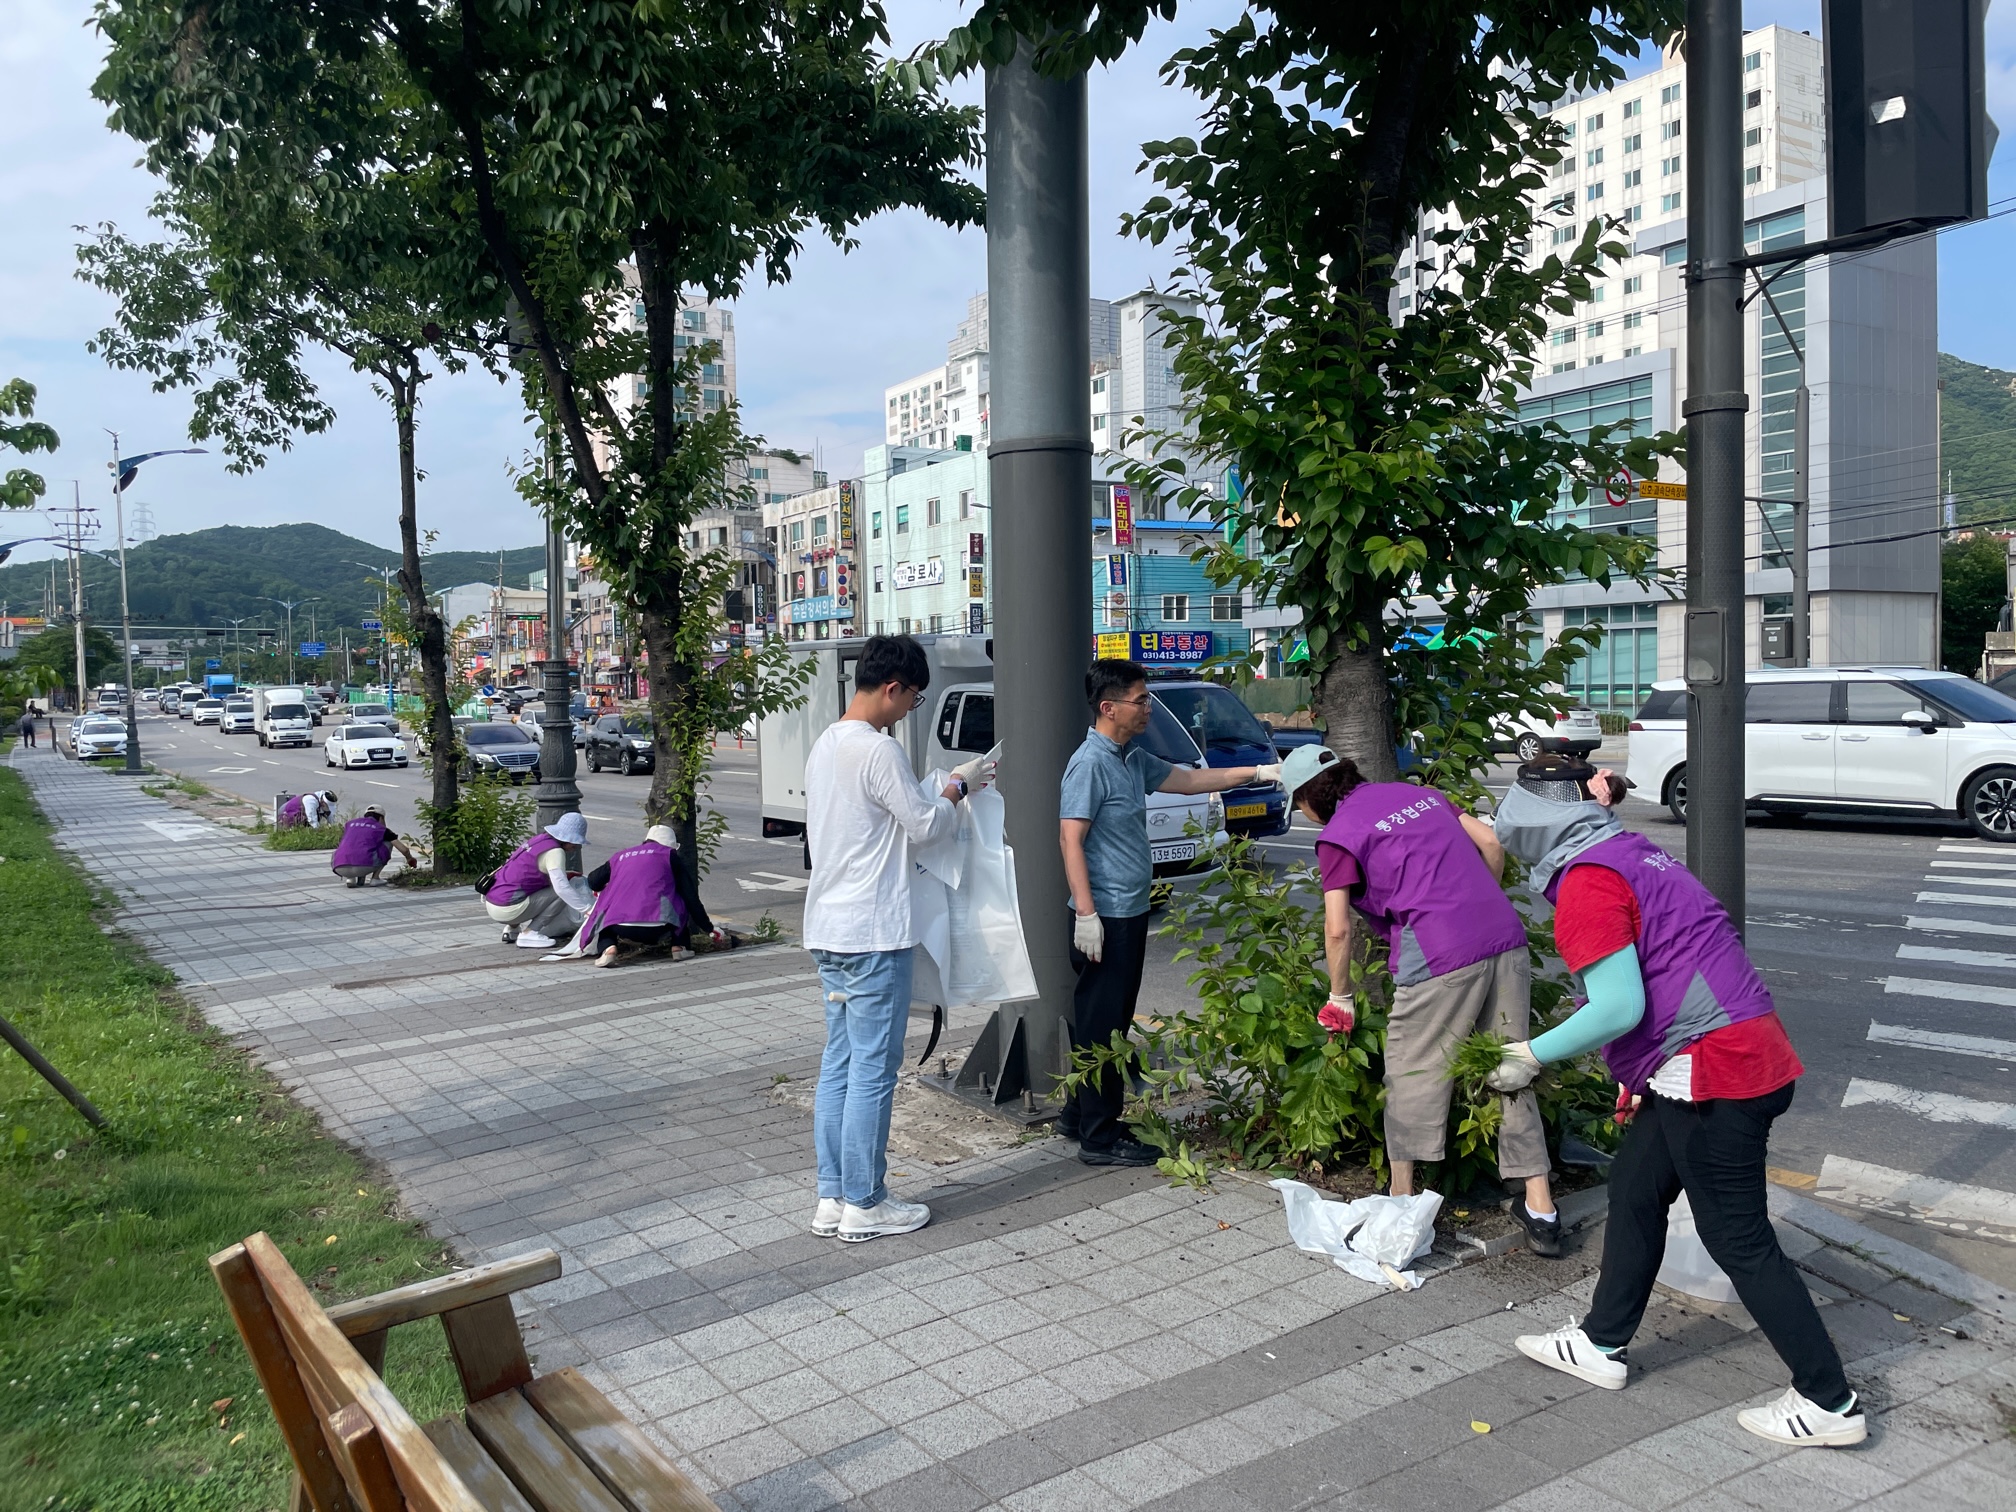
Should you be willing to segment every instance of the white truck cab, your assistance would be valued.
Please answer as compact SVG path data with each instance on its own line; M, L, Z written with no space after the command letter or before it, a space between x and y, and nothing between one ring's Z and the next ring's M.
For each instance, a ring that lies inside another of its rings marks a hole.
M253 729L260 745L272 748L291 746L307 747L313 738L312 723L304 689L290 686L260 688L253 691Z

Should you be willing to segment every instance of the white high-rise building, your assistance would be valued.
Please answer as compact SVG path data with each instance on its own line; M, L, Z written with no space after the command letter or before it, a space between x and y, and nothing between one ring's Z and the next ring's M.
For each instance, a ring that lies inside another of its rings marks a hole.
M1813 662L1933 664L1939 582L1936 535L1910 533L1938 525L1937 288L1934 243L1923 237L1875 251L1811 260L1773 278L1768 301L1746 287L1748 644L1750 666L1790 656L1794 396L1803 357L1811 401L1809 494ZM1633 252L1598 279L1588 301L1552 325L1542 373L1525 397L1522 413L1586 436L1592 425L1625 421L1641 432L1683 429L1686 392L1687 132L1684 59L1668 53L1657 69L1611 89L1561 102L1554 111L1573 149L1534 198L1542 219L1529 254L1535 262L1579 240L1592 215L1619 217ZM1828 236L1821 43L1807 34L1772 25L1746 34L1742 60L1746 243L1753 253L1815 242ZM1680 676L1684 618L1679 589L1573 582L1537 594L1532 617L1550 642L1571 625L1604 624L1605 642L1578 666L1569 688L1601 710L1634 710L1654 679ZM1634 499L1616 507L1601 498L1556 512L1603 530L1657 536L1660 566L1677 575L1686 562L1686 501ZM1433 232L1458 224L1452 216L1429 216L1401 261L1393 308L1403 320L1447 270ZM1667 464L1666 481L1685 482L1677 465Z
M683 293L674 336L675 350L682 352L696 345L713 342L717 351L703 364L692 392L684 397L678 409L682 419L725 409L737 393L736 337L732 309L718 305L698 294ZM646 328L646 314L634 265L625 264L625 306L617 320L624 329L641 332ZM630 375L610 384L611 399L620 413L627 417L646 393L646 381L642 375Z

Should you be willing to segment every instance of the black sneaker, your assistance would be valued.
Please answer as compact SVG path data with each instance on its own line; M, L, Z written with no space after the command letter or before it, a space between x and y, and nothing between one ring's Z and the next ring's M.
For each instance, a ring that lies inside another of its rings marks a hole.
M1515 1200L1514 1210L1526 1231L1529 1249L1534 1255L1545 1258L1559 1258L1564 1252L1563 1233L1558 1213L1543 1216L1532 1213L1521 1197Z
M1099 1166L1153 1167L1163 1156L1159 1149L1128 1137L1122 1137L1109 1147L1098 1149L1081 1146L1078 1158L1083 1164Z

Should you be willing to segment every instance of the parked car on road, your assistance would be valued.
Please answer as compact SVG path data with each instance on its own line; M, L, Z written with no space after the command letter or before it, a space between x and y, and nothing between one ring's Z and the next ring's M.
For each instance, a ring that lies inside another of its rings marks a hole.
M220 725L225 706L223 700L211 698L198 699L191 705L189 715L193 725Z
M484 773L507 775L515 782L539 778L539 742L530 732L519 726L507 723L472 722L461 734L468 752L464 765L464 777L471 778Z
M104 715L86 714L72 720L68 734L73 753L82 760L113 756L124 757L127 748L126 729L123 719Z
M1510 716L1495 733L1493 743L1494 750L1512 752L1520 762L1534 761L1544 753L1560 753L1586 757L1600 746L1603 737L1599 718L1595 710L1586 705L1577 704L1563 713L1547 709Z
M252 733L256 732L256 710L253 700L248 697L234 697L224 701L222 715L219 722L220 732L225 734Z
M590 728L583 748L589 771L598 773L609 765L625 775L653 772L655 765L652 718L648 713L608 714L596 720Z
M1959 674L1915 668L1805 668L1750 671L1746 680L1745 789L1750 805L1770 813L1791 816L1817 811L1849 811L1962 819L1985 841L2016 841L2016 700ZM1677 820L1685 818L1687 798L1685 683L1659 682L1630 725L1628 773L1642 796L1664 802Z
M1150 679L1149 690L1154 699L1177 720L1211 767L1233 767L1274 763L1281 759L1271 733L1232 691L1220 685L1186 678L1181 680ZM1232 789L1223 794L1225 826L1232 835L1246 837L1277 836L1289 830L1290 813L1284 792L1269 782Z
M406 767L409 760L404 741L388 726L354 722L335 728L325 741L325 765L348 769L358 767Z

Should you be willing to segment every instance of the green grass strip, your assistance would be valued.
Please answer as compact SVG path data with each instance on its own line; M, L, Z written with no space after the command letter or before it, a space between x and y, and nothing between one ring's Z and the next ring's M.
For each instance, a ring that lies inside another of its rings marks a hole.
M109 1128L95 1132L13 1052L0 1043L0 1508L12 1512L219 1512L283 1507L291 1466L206 1264L209 1254L264 1229L326 1303L439 1274L454 1258L401 1215L389 1181L336 1139L177 996L169 977L125 937L102 932L105 897L57 850L18 773L0 768L0 1010L105 1113ZM422 1422L461 1403L438 1327L420 1323L392 1333L387 1381Z

